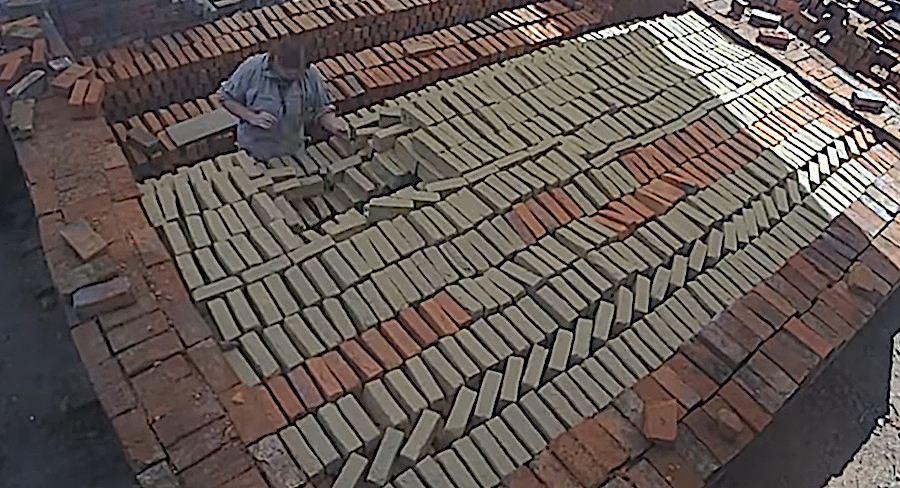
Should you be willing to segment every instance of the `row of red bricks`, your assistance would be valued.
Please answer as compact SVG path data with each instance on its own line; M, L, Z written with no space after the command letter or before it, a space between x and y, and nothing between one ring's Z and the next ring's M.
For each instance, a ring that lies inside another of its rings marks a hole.
M194 305L169 254L143 214L134 177L108 126L99 119L73 120L65 116L66 100L59 98L39 99L35 109L43 127L17 148L36 211L43 250L54 282L63 283L68 272L83 263L58 234L65 222L85 217L108 244L106 252L129 280L136 304L92 317L79 317L71 308L69 300L63 300L73 339L100 401L111 420L131 465L137 473L150 466L174 470L184 487L235 486L267 486L242 439L258 438L254 432L271 432L288 421L272 395L280 395L279 384L248 387L239 382L207 324Z
M875 203L877 211L856 201L809 246L796 254L776 273L707 324L700 333L660 367L617 398L611 406L550 442L547 449L504 481L507 487L596 486L611 478L610 486L698 488L717 470L728 463L761 432L804 381L865 324L900 282L900 221L891 218L900 208L900 170L893 168L873 186L894 206L888 210ZM645 435L648 415L655 415L657 405L676 405L669 429L676 435L673 443L653 442ZM895 151L882 145L865 154L860 162L879 175L900 162Z
M855 122L831 110L809 95L790 103L769 114L751 126L731 135L708 116L695 122L678 132L667 135L649 144L625 154L618 159L642 186L632 193L610 202L591 217L624 238L640 225L666 212L685 196L684 186L703 188L757 158L764 148L776 145L800 127L816 119L840 134L844 134L856 127ZM552 189L518 204L505 216L510 225L526 243L534 243L547 233L583 215L584 211L561 189ZM871 132L859 129L853 133L862 149L874 142Z
M408 307L400 311L396 320L387 321L362 333L359 337L344 341L336 349L306 360L285 375L298 395L293 397L286 392L277 398L282 408L292 420L309 411L313 411L326 402L337 400L346 393L360 393L363 384L401 366L405 360L417 355L424 349L436 344L440 337L451 335L470 324L472 318L447 292L442 292L414 307Z
M117 48L92 58L100 76L111 84L112 105L108 110L136 113L180 99L187 99L209 92L245 58L285 39L299 36L310 45L312 58L316 60L406 38L450 25L483 18L498 11L525 4L523 0L458 1L426 0L395 8L374 0L368 0L345 5L324 5L312 11L301 12L297 3L289 2L233 15L231 25L223 18L220 23L206 23L182 34L177 33L127 47ZM562 5L554 1L545 11L567 10Z
M571 37L599 24L600 18L584 10L565 11L549 17L545 12L540 16L532 11L545 8L546 2L517 10L526 10L539 20L535 23L508 29L485 35L477 35L463 24L429 34L439 40L440 49L425 56L407 56L398 42L394 42L318 61L317 66L323 74L330 92L340 112L345 113L417 89L434 82L472 71L487 64L535 50L562 37ZM233 149L234 133L218 134L180 148L175 146L163 129L167 127L218 108L220 104L215 95L180 103L173 103L164 108L130 116L124 121L113 124L113 128L120 142L124 144L129 129L140 127L159 138L165 151L148 162L147 156L129 147L125 149L130 161L136 165L151 163L160 169L172 168L176 165L194 162ZM106 104L107 114L116 117L116 103L108 98Z

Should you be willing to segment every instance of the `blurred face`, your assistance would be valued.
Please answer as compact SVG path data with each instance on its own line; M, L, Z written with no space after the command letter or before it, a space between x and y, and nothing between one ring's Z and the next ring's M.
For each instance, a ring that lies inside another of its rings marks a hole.
M300 44L282 46L272 53L273 67L276 73L283 78L293 80L298 80L302 78L309 66L308 52L305 46Z

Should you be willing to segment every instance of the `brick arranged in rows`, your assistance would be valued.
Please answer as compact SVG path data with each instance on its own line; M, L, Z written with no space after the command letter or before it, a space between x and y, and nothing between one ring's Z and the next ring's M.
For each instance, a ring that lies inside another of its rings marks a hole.
M428 34L322 60L316 64L324 76L339 110L344 113L367 105L476 68L483 65L537 49L549 42L573 36L599 24L601 17L583 9L570 10L555 2L541 2L517 9L506 10L475 22L460 24ZM177 125L183 126L218 108L221 104L215 95L180 103L174 103L164 108L134 116L112 126L138 174L170 169L177 164L186 164L208 156L228 152L234 145L233 122L207 136L208 124L204 124L197 141L189 144L176 144L169 135L168 128ZM129 143L129 132L134 130L156 136L161 146L147 149ZM414 44L423 46L411 54L406 47ZM340 152L348 151L347 147L337 147ZM152 171L143 167L150 164Z
M501 10L526 4L519 0L466 1L352 0L329 2L293 0L237 13L183 31L110 49L91 58L99 77L111 86L106 108L119 118L210 93L247 55L266 50L269 45L289 37L301 36L310 43L313 59L320 59L402 39L438 28L482 18ZM362 60L355 56L341 56L341 60L354 66L361 64Z
M357 165L343 166L327 159L257 163L237 152L141 183L143 210L163 235L194 298L220 337L232 346L225 355L245 383L267 385L294 423L268 436L247 426L236 425L244 441L283 444L303 477L318 484L479 485L511 484L526 463L545 484L573 467L541 454L549 443L608 407L611 401L653 374L735 302L750 306L752 290L810 245L856 200L889 201L865 191L884 170L872 133L813 98L796 80L758 56L725 40L693 13L591 34L359 113L352 119L358 130L378 124L396 135L369 139ZM366 211L331 211L328 217L305 221L303 205L349 188ZM685 410L669 402L653 410L661 420L648 429L654 439L672 438L671 421ZM599 440L631 435L611 430L584 433ZM378 189L395 189L403 179L422 181L375 198ZM752 314L779 313L758 303ZM600 474L580 471L585 481Z

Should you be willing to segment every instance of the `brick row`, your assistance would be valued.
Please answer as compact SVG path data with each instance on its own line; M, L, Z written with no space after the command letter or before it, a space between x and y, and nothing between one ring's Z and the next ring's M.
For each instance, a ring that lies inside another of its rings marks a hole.
M317 60L405 38L442 27L485 17L495 12L526 3L515 0L493 0L489 2L445 2L434 0L419 2L367 0L341 2L335 5L291 1L238 13L184 31L121 47L113 48L94 57L92 63L97 69L98 76L110 85L110 95L106 108L116 118L148 110L215 91L219 82L250 54L266 50L269 45L287 37L301 36L311 44L312 57ZM341 60L360 62L358 58L341 56Z

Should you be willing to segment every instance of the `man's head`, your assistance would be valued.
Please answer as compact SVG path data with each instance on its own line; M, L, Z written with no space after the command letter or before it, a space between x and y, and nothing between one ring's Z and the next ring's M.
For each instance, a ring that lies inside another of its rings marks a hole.
M306 43L296 37L292 37L272 46L269 52L272 60L274 69L279 76L289 79L301 79L310 65L308 49Z

